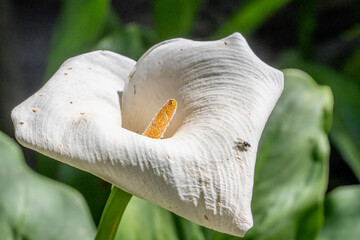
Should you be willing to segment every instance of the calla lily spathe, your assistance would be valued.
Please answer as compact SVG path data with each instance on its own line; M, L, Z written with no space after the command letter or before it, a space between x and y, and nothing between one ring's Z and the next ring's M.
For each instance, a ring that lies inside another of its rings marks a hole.
M23 145L63 162L98 176L132 194L149 201L208 228L242 237L253 224L251 209L251 203L255 162L259 140L267 119L283 90L283 74L262 62L251 50L245 40L238 32L221 40L204 42L179 39L166 41L154 46L143 55L137 63L129 58L107 51L98 51L85 54L67 60L47 83L36 93L13 110L12 115L18 141ZM172 97L178 101L177 112L163 139L153 139L140 135L163 104ZM248 142L252 147L239 145L239 140Z

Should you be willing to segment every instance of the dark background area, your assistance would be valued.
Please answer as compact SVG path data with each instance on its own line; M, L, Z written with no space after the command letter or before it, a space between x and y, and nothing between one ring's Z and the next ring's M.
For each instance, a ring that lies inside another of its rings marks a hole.
M0 45L1 56L0 61L0 96L1 100L0 117L0 130L13 137L14 133L10 117L11 109L31 95L42 86L45 81L44 76L53 33L61 8L61 0L35 0L31 1L21 0L1 1L0 12L0 30L1 34ZM307 6L307 11L312 8L316 13L316 21L310 24L311 44L300 44L299 25L302 17L299 13L305 5L302 1L293 1L267 19L265 23L248 39L250 46L259 57L271 65L277 61L281 53L287 49L301 47L306 49L302 51L304 58L311 58L319 63L328 65L334 69L342 68L344 62L353 52L355 48L359 48L359 38L354 38L349 40L347 31L355 24L359 22L360 1L343 0L345 1L327 0L325 1L313 1L313 6ZM248 1L225 0L219 1L205 1L197 17L192 36L196 39L209 39L210 34L224 22L230 15ZM123 23L135 22L141 25L152 27L153 21L150 1L139 0L131 1L113 1L112 5ZM332 147L330 162L329 191L337 186L359 183L356 178L337 150ZM24 148L26 159L31 167L36 168L35 153ZM303 26L306 30L306 20ZM310 15L315 13L308 11Z

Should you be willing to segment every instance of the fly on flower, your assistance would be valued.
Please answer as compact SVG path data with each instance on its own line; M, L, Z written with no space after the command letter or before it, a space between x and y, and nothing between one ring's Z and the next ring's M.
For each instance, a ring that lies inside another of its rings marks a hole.
M248 142L240 138L236 138L236 139L235 143L238 148L247 150L247 149L251 147L251 144Z

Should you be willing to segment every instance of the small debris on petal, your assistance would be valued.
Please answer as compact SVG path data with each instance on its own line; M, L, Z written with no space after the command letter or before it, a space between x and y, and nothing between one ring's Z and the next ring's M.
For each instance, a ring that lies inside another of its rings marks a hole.
M236 145L239 149L246 150L251 147L251 144L248 142L240 138L237 138L235 142Z

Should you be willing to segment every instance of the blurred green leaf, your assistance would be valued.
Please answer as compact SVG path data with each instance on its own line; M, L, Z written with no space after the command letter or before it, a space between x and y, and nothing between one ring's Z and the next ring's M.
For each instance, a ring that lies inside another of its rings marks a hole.
M315 45L313 40L315 31L317 24L317 1L309 0L298 0L299 7L297 21L297 36L299 48L299 52L304 59L313 59L314 49Z
M355 23L355 25L354 25L349 29L344 32L341 37L345 40L347 41L351 41L357 39L359 39L360 37L360 23Z
M102 32L102 37L110 34L123 28L123 24L115 9L110 7L107 14L104 24Z
M225 37L235 32L239 32L245 36L251 35L261 24L268 20L270 16L283 7L291 0L271 0L273 1L265 0L254 0L252 1L247 1L245 5L240 7L219 29L219 30L214 33L214 37L218 38Z
M329 149L327 134L331 124L333 101L331 90L325 86L318 86L310 76L300 70L288 69L283 71L285 76L285 86L284 91L266 126L260 143L258 156L255 171L255 178L252 208L254 219L254 226L245 237L249 239L315 239L322 225L323 217L322 205L327 186Z
M293 53L285 54L282 61L282 67L292 67L294 66L307 72L313 76L318 83L330 86L334 95L334 113L333 126L330 133L330 138L331 140L342 155L357 177L360 181L360 109L360 87L350 80L344 75L331 69L312 62L306 62Z
M102 29L107 16L110 0L79 0L75 1L69 0L63 0L63 7L57 23L56 29L53 37L51 49L45 76L45 79L48 80L65 60L76 55L86 52L90 49L100 35Z
M174 218L172 213L152 204L148 201L142 200L133 196L124 214L117 233L116 239L137 240L144 240L146 235L146 240L203 240L204 238L200 229L200 227L186 220Z
M66 184L74 188L79 191L83 195L87 202L94 220L96 224L98 224L104 207L109 194L110 184L99 178L91 174L58 161L43 155L37 152L37 171L41 174Z
M172 213L171 213L173 217L177 231L179 240L203 240L207 239L202 231L202 227L188 220L176 215Z
M152 0L153 13L154 17L155 27L159 40L163 40L176 37L184 37L188 35L192 29L195 18L200 7L202 3L202 0L178 0L174 1L170 0Z
M135 24L127 24L126 26L119 28L99 41L97 45L95 45L94 49L109 50L131 58L135 60L139 59L146 51L147 49L155 43L153 34L151 30L145 28Z
M328 194L325 201L325 219L324 226L318 239L321 240L358 240L360 235L360 185L349 186L341 187L337 188Z
M109 193L110 185L106 182L99 178L91 174L81 170L60 162L37 152L36 156L37 160L37 171L41 174L48 177L56 180L66 184L80 191L86 200L91 211L93 217L96 224L98 224L105 204Z
M16 237L14 236L13 238L13 234L11 226L9 222L4 215L0 215L0 235L2 240L12 240ZM0 213L2 212L1 208L1 204L0 207Z
M95 224L99 223L104 207L109 195L111 186L109 183L89 173L65 164L61 163L60 162L59 171L56 179L61 182L66 184L74 188L80 192L84 197L91 211ZM49 161L55 161L57 160L49 159Z
M4 134L0 132L0 151L1 155L0 184L0 233L1 239L26 239L30 240L53 239L79 239L92 239L95 234L95 228L83 197L76 191L69 187L37 174L27 167L25 163L20 149L15 142Z
M350 58L345 62L343 70L346 75L347 73L347 75L352 82L359 86L360 86L360 46L355 50Z

